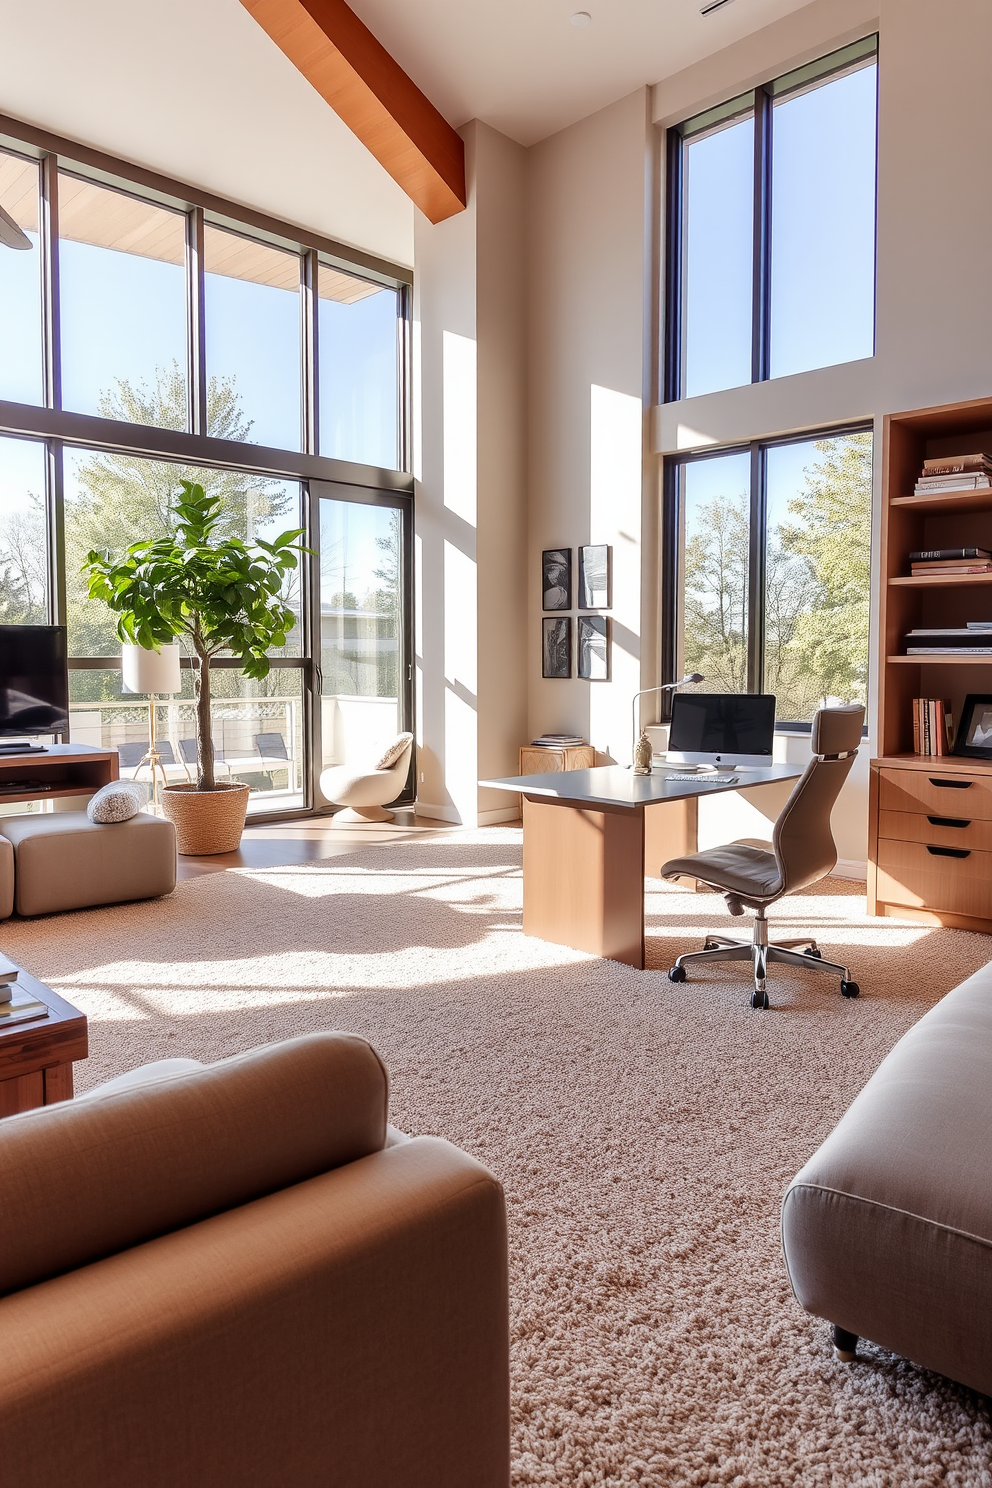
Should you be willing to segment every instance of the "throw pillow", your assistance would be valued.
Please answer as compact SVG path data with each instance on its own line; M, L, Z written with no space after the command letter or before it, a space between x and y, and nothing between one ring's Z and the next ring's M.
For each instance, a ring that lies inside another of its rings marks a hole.
M386 770L396 763L406 750L413 739L412 733L407 732L399 735L395 741L385 751L374 768L378 770Z
M140 786L128 781L116 781L108 784L98 790L89 800L86 810L89 821L100 824L119 823L130 819L140 811L144 803L144 792Z

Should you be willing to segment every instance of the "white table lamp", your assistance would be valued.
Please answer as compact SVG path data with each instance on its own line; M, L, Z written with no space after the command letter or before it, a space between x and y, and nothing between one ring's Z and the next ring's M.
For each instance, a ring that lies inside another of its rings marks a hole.
M170 695L182 690L180 662L181 648L177 642L163 646L157 651L136 645L124 644L122 654L123 689L127 692L146 694L149 700L149 748L136 768L134 778L137 779L138 771L146 764L150 769L152 785L152 805L156 810L159 805L159 778L164 786L167 782L166 772L156 745L156 730L155 719L156 695Z

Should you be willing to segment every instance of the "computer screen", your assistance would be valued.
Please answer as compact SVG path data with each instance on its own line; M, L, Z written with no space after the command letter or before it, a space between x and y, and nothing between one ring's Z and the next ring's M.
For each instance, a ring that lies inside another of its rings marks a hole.
M722 694L674 693L667 759L682 763L771 764L772 758L776 698L772 694Z

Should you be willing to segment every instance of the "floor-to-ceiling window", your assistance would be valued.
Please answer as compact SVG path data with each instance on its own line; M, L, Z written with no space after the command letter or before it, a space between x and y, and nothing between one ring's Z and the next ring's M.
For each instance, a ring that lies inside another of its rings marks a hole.
M684 121L669 131L668 180L666 400L672 401L871 356L874 344L877 39L874 35Z
M666 501L669 582L666 639L672 677L696 670L706 678L706 691L774 692L778 724L807 726L819 706L866 701L868 673L872 459L871 429L855 429L776 441L757 441L746 447L686 457L669 464Z
M298 811L321 802L315 783L321 764L373 759L412 718L409 673L411 479L407 455L409 276L405 271L66 143L58 146L25 127L23 137L0 139L0 204L21 228L29 246L19 251L0 244L0 619L5 623L63 623L69 632L72 739L120 748L123 774L141 754L147 725L145 700L123 693L118 641L109 609L88 597L79 568L91 548L121 551L132 541L165 533L182 479L197 481L222 498L224 531L248 541L302 526L313 554L289 582L285 598L298 620L264 680L246 680L233 658L217 659L212 721L221 776L250 782L252 812ZM158 732L174 779L195 770L191 672L186 669L182 695L161 702Z

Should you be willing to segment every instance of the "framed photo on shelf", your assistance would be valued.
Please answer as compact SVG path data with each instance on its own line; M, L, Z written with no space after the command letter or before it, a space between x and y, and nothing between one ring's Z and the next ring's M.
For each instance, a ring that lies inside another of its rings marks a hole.
M992 695L978 694L967 694L963 705L960 722L952 751L952 755L988 760L992 760Z
M542 575L543 611L559 611L571 609L572 575L572 558L571 549L543 550L542 559Z
M542 640L542 677L553 679L566 679L571 677L572 664L571 643L571 620L567 617L545 617L542 622L543 629Z
M608 617L600 615L580 615L577 622L578 635L577 640L578 665L577 673L580 678L592 681L610 681L610 623Z
M586 545L579 548L579 588L578 608L585 610L610 608L612 603L612 579L611 548L607 545Z

